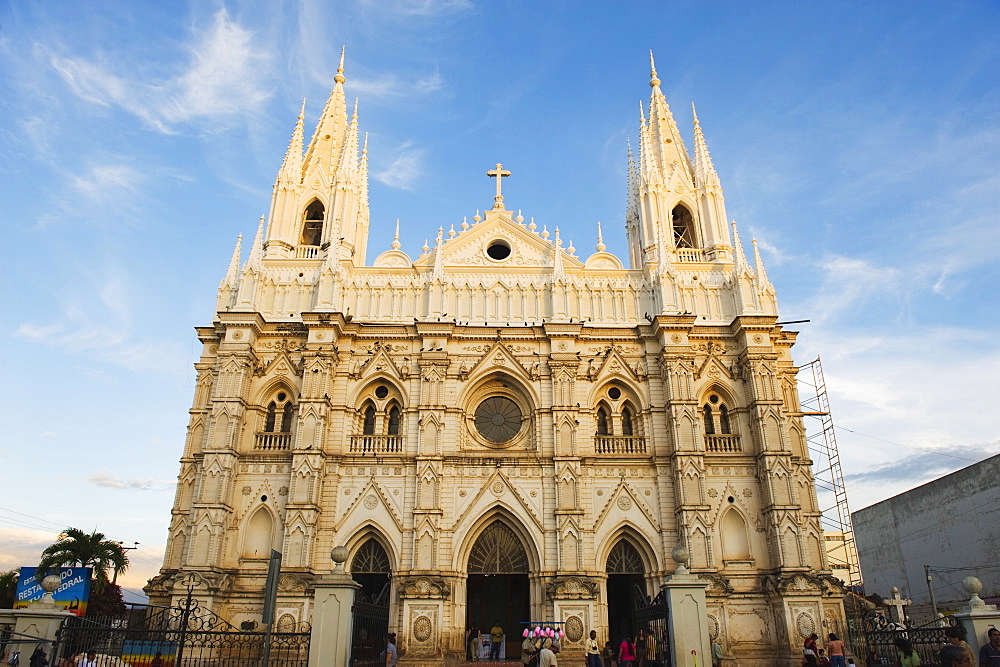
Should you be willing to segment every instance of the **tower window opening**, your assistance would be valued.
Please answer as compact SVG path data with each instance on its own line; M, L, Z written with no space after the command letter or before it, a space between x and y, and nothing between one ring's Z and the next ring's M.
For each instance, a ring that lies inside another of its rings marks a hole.
M671 216L672 220L673 238L675 247L680 248L691 248L695 247L693 232L693 218L689 210L684 205L678 205L674 207Z
M622 435L630 437L633 436L632 414L630 409L626 407L622 412Z
M715 435L715 426L714 417L711 406L706 403L703 409L705 433L708 435Z
M364 412L363 435L375 435L375 420L376 412L374 406L369 405Z
M598 409L597 416L597 435L602 436L606 436L610 435L608 428L608 416L606 411L603 407Z
M487 248L486 253L491 259L499 261L506 259L511 255L511 249L508 243L502 240L493 241Z
M731 434L731 429L728 408L724 405L720 405L720 429L722 434Z
M306 209L305 213L301 238L301 245L319 246L321 243L325 214L325 209L322 203L315 199Z
M389 411L389 416L387 434L391 436L395 436L399 435L400 415L399 407L394 405Z

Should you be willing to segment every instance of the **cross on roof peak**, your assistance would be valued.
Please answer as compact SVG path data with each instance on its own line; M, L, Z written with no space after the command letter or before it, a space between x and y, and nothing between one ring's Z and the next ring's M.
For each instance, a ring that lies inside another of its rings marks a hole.
M512 173L508 170L504 170L501 163L497 163L494 169L486 171L486 175L492 178L496 178L496 193L493 208L495 210L504 210L502 191L501 189L502 177L509 177Z

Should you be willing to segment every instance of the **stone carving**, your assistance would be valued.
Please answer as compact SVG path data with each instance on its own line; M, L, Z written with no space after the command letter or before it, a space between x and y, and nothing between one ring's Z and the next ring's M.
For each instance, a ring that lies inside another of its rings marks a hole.
M596 584L586 579L575 577L558 578L547 586L547 590L548 598L552 600L573 600L596 599L598 588Z
M407 599L449 599L451 591L450 587L446 581L442 578L420 577L405 579L400 583L401 597Z
M708 614L707 618L709 634L710 639L714 641L719 637L720 627L718 619L713 614Z
M428 641L431 637L433 626L432 622L427 616L421 615L414 620L412 630L412 637L418 642L423 643Z
M566 638L572 643L578 643L582 640L584 632L584 628L582 620L577 616L573 615L568 618L565 625Z
M796 630L800 636L804 639L816 631L816 626L815 619L807 612L800 612L796 617Z
M372 510L376 508L378 504L378 500L375 495L371 494L366 496L364 500L364 505L367 509Z
M620 496L618 499L617 504L620 509L624 511L631 509L632 505L631 499L626 496Z

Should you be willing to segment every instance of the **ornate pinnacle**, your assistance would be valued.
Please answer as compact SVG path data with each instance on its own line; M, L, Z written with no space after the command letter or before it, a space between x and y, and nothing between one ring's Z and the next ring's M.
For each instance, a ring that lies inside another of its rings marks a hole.
M649 51L650 56L651 74L650 86L655 88L660 85L661 81L657 76L653 54L652 50Z
M397 217L396 222L394 237L390 247L394 250L398 250L401 248L401 244L399 240L399 235L400 221Z
M344 74L344 58L345 54L346 46L342 46L342 49L339 63L337 73L334 78L335 82L342 84L346 81Z
M597 252L603 252L606 250L606 246L603 242L601 224L599 220L597 223L597 228L598 242L596 246Z

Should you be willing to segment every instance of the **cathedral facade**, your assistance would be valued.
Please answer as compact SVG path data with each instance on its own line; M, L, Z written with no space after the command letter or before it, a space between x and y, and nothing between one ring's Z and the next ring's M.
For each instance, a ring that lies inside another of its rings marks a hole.
M347 571L361 584L360 599L385 606L407 660L437 660L464 655L464 630L473 623L486 630L498 621L517 643L525 621L551 621L565 628L564 652L580 651L590 629L606 640L635 630L633 611L653 598L676 567L670 551L685 545L689 569L707 581L708 630L741 666L799 659L803 635L843 630L842 589L829 573L790 351L796 335L779 325L776 299L755 244L749 253L727 220L722 189L696 117L689 155L653 70L636 156L629 152L625 229L629 257L610 255L601 240L588 256L506 207L501 186L508 172L496 164L493 206L456 230L441 229L416 259L401 251L398 238L368 265L367 146L360 146L357 113L347 112L342 59L331 95L308 144L301 114L275 183L269 218L262 219L244 263L239 240L222 283L214 323L197 331L203 346L163 568L147 587L153 603L170 604L192 587L200 601L234 624L258 619L271 549L283 555L276 619L279 631L310 620L313 579L332 570L331 549L348 548Z

